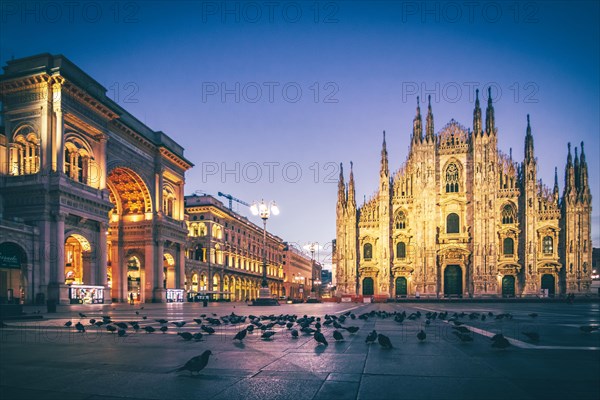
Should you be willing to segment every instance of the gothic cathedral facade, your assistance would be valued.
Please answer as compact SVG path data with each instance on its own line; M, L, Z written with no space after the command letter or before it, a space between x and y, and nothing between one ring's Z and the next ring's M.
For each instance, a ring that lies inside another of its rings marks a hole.
M591 284L591 197L583 141L580 156L576 147L573 160L569 143L563 194L559 194L557 169L552 190L537 179L537 162L529 118L527 122L524 159L519 163L499 150L491 94L488 90L488 101L484 126L478 93L473 114L473 127L470 131L452 119L438 134L434 133L434 117L429 103L424 132L419 104L413 123L413 130L407 161L394 174L390 174L384 133L378 191L361 206L357 207L352 162L348 184L341 171L338 186L336 237L336 272L338 295L376 295L390 297L438 297L533 296L588 292Z

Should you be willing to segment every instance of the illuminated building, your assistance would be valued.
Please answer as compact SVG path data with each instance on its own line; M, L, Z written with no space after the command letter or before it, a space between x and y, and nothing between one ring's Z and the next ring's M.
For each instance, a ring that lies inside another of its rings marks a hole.
M12 289L14 297L28 303L50 300L63 304L126 301L132 292L137 301L166 301L168 289L183 289L187 230L185 225L183 200L185 172L193 165L183 157L183 148L161 131L153 131L105 95L107 90L62 55L42 54L8 62L0 79L3 124L0 136L0 261L0 292Z
M419 105L416 113L407 161L394 174L390 174L384 132L378 191L361 206L357 206L352 165L347 186L342 172L339 179L337 207L336 248L336 282L338 294L357 294L391 296L467 297L496 296L536 296L543 294L588 293L591 282L591 199L584 148L574 150L574 160L569 143L563 194L559 194L557 170L552 190L539 180L531 126L527 117L524 159L520 163L498 150L498 136L491 96L488 100L485 125L477 96L471 131L452 120L435 135L432 109L429 103L424 131Z
M184 197L188 231L187 244L187 256L185 263L186 284L189 294L210 293L213 300L243 301L257 299L262 279L262 270L263 228L258 226L224 206L221 202L209 195L194 195ZM283 295L283 252L285 245L280 238L267 232L267 281L272 295L277 297Z
M304 300L310 295L311 281L313 274L313 263L310 257L309 257L298 248L291 244L286 244L283 255L284 259L284 284L286 296L293 300Z

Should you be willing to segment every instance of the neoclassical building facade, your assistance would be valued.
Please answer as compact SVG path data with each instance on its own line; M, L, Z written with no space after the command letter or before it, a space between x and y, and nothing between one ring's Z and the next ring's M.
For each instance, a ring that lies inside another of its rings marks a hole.
M557 169L552 189L538 180L533 136L528 115L526 130L524 160L518 162L498 149L498 135L490 92L484 125L478 95L475 104L472 129L468 129L453 120L435 134L433 113L429 103L424 130L419 104L415 116L407 161L394 173L390 175L384 131L378 191L361 206L357 206L352 164L347 185L341 172L338 187L336 234L336 279L338 294L397 296L464 297L550 295L588 292L591 284L591 198L584 147L574 149L574 157L569 143L562 196L559 191Z
M137 301L165 301L169 289L183 289L185 281L185 246L188 232L184 219L184 190L185 172L193 166L184 156L183 148L163 132L153 131L105 95L106 89L62 55L42 54L8 62L0 79L0 97L2 104L2 126L0 135L0 298L8 292L27 303L49 299L62 304L125 301L132 292Z
M188 232L187 243L187 257L185 261L186 289L189 294L209 293L213 300L245 301L258 298L262 280L263 262L263 229L243 216L225 207L219 200L209 195L192 195L185 197L185 204ZM272 296L284 296L284 252L286 245L280 237L267 232L266 237L267 280Z

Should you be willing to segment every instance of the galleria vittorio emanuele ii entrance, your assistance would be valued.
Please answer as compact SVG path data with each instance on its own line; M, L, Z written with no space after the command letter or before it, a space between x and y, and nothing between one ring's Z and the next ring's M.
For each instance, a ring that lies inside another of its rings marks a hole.
M183 155L183 148L164 133L153 131L105 95L107 90L63 56L43 55L8 62L0 79L0 94L3 103L4 131L0 133L1 220L0 225L0 301L42 302L48 300L61 304L94 304L128 300L132 292L137 302L165 301L170 290L183 290L185 279L185 244L187 232L184 222L184 174L192 165Z

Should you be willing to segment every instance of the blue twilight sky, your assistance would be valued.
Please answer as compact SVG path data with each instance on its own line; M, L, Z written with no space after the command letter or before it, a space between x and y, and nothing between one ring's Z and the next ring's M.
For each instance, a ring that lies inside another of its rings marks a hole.
M185 147L185 155L197 166L187 173L186 193L223 191L248 202L261 198L277 200L283 213L269 220L269 229L288 241L303 244L314 240L326 246L319 257L327 263L328 244L335 236L335 208L339 162L354 162L358 200L377 189L382 130L386 130L391 170L399 169L407 155L417 94L424 98L431 93L436 133L452 118L471 128L474 91L492 85L500 149L507 154L511 147L515 161L523 158L526 115L530 113L540 176L548 187L553 185L554 167L558 167L562 193L568 142L585 142L593 199L593 245L600 246L600 175L599 140L600 10L598 1L460 2L383 1L379 2L276 1L238 2L87 1L55 2L7 0L0 3L0 62L44 52L62 53L108 89L108 95L153 129L164 131Z

